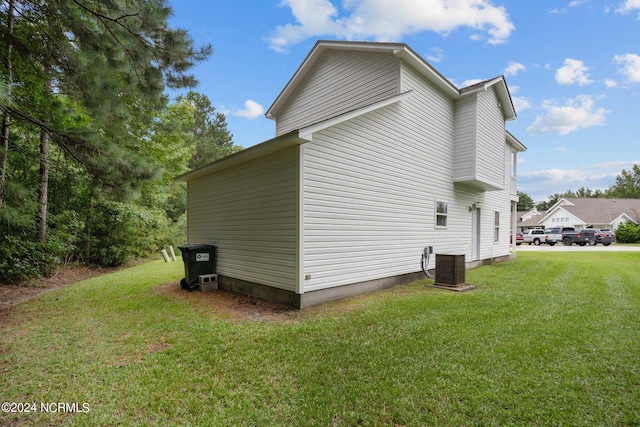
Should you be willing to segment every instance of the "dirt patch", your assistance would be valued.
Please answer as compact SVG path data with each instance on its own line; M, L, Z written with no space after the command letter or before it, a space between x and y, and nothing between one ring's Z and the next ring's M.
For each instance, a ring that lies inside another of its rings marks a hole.
M228 319L283 322L290 321L297 316L300 312L288 306L224 290L219 290L214 292L184 291L177 282L156 287L157 292L187 301L210 315L223 319ZM79 267L62 267L49 277L45 277L17 285L0 284L0 318L6 316L11 309L19 304L30 300L50 291L71 285L80 281L115 271L116 269L81 266Z
M156 287L156 292L181 300L186 301L210 315L222 319L282 322L290 321L298 317L300 311L285 305L225 290L218 290L211 292L190 291L183 290L177 282Z
M38 278L18 285L0 284L0 315L13 307L21 303L37 297L42 294L89 278L115 271L115 269L84 266L79 267L62 267L58 269L49 277Z

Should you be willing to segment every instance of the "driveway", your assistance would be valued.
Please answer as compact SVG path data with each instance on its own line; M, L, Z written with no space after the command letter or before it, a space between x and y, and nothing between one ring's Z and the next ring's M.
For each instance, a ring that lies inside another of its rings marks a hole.
M561 243L551 246L543 244L539 246L524 244L518 245L516 251L539 251L552 252L575 251L612 251L635 252L640 252L640 246L624 245L613 244L609 246L598 245L592 246L587 245L585 246L574 245L570 246L565 246Z

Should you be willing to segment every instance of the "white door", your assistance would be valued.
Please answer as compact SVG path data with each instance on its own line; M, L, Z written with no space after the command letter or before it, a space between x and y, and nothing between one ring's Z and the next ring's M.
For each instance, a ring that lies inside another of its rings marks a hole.
M480 257L480 228L481 208L474 208L471 213L472 215L472 234L471 255L472 261L478 260Z

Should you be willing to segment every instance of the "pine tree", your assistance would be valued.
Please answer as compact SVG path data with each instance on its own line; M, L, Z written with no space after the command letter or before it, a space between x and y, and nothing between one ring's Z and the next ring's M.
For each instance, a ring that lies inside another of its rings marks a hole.
M241 148L233 145L233 136L228 129L225 115L216 111L207 96L190 90L185 96L178 97L176 103L185 102L191 106L193 113L194 121L192 129L194 148L195 151L189 163L189 168L196 168L202 165L220 159L237 151Z
M54 143L69 158L81 165L93 178L93 182L111 197L123 198L156 173L154 164L136 149L137 144L130 130L132 122L149 122L153 116L145 116L141 113L159 109L166 105L165 88L191 87L197 82L187 71L197 62L206 59L211 52L210 45L196 50L186 30L169 28L167 21L171 11L164 0L108 0L97 2L82 0L34 0L15 3L16 19L14 32L3 34L3 51L15 45L21 59L21 74L15 73L16 97L7 111L19 121L37 126L41 131L40 221L41 239L45 239L49 144ZM14 14L8 9L3 13L7 19Z

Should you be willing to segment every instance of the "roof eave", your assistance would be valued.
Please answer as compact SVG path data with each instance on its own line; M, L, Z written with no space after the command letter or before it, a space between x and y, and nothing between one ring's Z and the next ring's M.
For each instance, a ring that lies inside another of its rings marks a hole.
M285 134L240 151L216 161L209 163L191 171L176 177L175 182L187 182L215 172L235 166L281 150L286 148L304 143L306 140L300 138L297 130Z
M496 85L496 90L505 119L507 121L516 120L517 115L506 81L503 75L501 75L489 80L484 81L467 87L460 90L460 96L462 97L488 90L488 89Z
M506 133L506 137L507 143L511 145L513 147L519 152L523 152L527 150L527 147L523 144L512 134L508 131Z
M415 68L445 93L455 99L460 96L460 92L458 88L408 46L405 44L401 44L402 49L397 49L394 54Z

